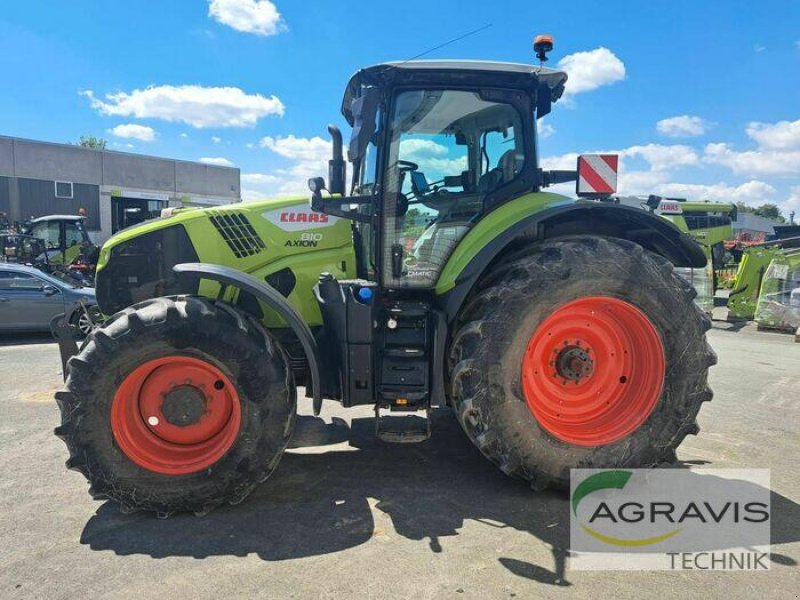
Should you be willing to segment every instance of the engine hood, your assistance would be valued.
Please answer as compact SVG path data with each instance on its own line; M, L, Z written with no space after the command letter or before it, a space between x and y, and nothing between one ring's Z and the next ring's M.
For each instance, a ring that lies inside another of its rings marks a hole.
M326 270L352 277L355 273L355 260L350 220L312 211L305 196L275 200L241 203L219 207L177 210L172 215L150 221L120 232L108 240L101 249L96 280L98 301L104 313L109 314L147 298L182 293L205 293L205 288L188 290L180 287L172 269L177 263L196 262L226 266L255 276L268 282L271 274L280 271L290 271L292 275L281 279L293 281L289 294L302 282L307 287L308 297L313 300L312 289L321 272Z

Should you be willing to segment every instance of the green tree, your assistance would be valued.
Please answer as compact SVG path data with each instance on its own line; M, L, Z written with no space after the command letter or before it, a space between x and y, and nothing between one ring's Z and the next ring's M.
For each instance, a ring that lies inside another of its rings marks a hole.
M99 150L104 150L107 145L107 140L93 136L81 136L77 144L81 147Z
M753 213L759 216L766 218L772 219L780 222L784 222L785 220L781 214L780 210L778 206L772 203L766 203L754 209Z
M786 220L781 213L779 207L773 203L766 203L756 207L751 206L741 202L737 202L736 205L740 213L750 213L782 223L786 222Z

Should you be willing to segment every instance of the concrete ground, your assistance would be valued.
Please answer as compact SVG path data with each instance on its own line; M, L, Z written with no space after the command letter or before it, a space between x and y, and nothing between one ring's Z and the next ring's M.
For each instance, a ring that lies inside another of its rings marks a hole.
M798 598L800 583L800 346L791 337L718 323L708 335L720 358L710 377L716 398L700 412L701 435L689 438L677 453L682 462L720 467L769 467L772 474L773 552L770 572L584 572L569 570L567 501L557 493L534 493L523 483L506 478L477 453L445 410L435 416L433 439L420 445L388 445L375 440L370 411L345 411L328 402L322 419L312 417L308 401L302 403L295 448L286 455L274 476L241 505L222 509L206 517L179 516L163 521L144 514L122 516L114 503L91 501L81 475L65 470L66 448L51 434L60 417L52 397L60 382L57 348L46 338L0 339L0 583L0 598L153 598L188 599L246 597L282 598L399 597L509 598L518 597L632 598L655 597Z

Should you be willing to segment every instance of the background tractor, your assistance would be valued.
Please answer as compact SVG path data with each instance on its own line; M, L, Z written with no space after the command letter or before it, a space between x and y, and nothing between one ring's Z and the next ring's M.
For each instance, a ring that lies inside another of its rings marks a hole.
M50 215L31 219L22 224L10 221L0 213L0 262L11 262L29 265L57 278L86 287L92 286L99 249L92 243L84 226L86 217L81 215Z
M764 292L765 277L772 262L777 259L780 265L785 256L798 253L800 246L800 237L779 237L771 241L748 245L744 248L727 303L729 321L751 320L755 318L760 297Z
M115 499L127 510L206 512L223 503L237 503L274 471L294 430L297 386L304 386L317 414L324 399L375 407L377 435L386 441L419 442L431 435L428 416L432 407L451 405L468 438L506 474L530 481L535 489L566 486L572 467L648 467L672 460L685 435L699 431L695 419L702 402L711 399L706 373L716 357L704 339L711 323L694 304L694 289L674 273L674 266L700 268L707 262L702 249L666 219L604 200L614 191L617 161L615 156L581 156L576 171L542 171L536 124L562 95L567 74L538 66L478 61L410 61L376 65L356 72L346 87L341 111L353 130L347 153L353 174L348 191L341 133L329 125L334 147L327 180L311 179L312 198L265 201L207 209L183 209L116 234L101 249L96 282L98 303L110 317L67 363L65 389L57 394L63 422L56 430L71 452L67 465L87 476L93 497ZM577 179L578 201L543 191L549 185ZM542 59L553 43L545 37L535 45Z
M46 245L47 253L46 262L51 266L66 272L85 285L92 285L99 249L93 244L85 228L86 217L82 215L48 215L32 219L23 226L24 231L33 237L43 240Z

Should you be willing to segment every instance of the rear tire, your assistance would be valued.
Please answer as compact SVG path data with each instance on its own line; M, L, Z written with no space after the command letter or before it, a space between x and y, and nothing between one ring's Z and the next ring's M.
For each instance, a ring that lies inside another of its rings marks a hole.
M123 310L90 335L79 355L70 359L65 389L56 394L63 421L54 433L65 441L70 453L67 467L81 472L90 483L90 493L97 499L110 498L120 503L123 511L150 510L162 516L186 511L204 514L223 503L238 504L275 470L293 431L296 409L296 391L285 353L258 321L228 305L195 297L154 298Z
M696 416L702 403L713 396L707 384L707 371L717 358L704 339L711 322L694 303L695 290L675 274L671 262L627 240L586 236L547 242L505 260L480 281L461 313L450 351L450 389L453 406L464 431L482 453L508 475L530 480L535 488L568 486L570 468L650 467L675 460L675 451L687 434L697 433ZM575 340L596 341L594 354ZM606 342L596 337L598 327L607 328ZM553 342L544 356L535 356L541 346ZM614 350L625 348L625 362L614 356ZM560 410L565 403L571 410Z

